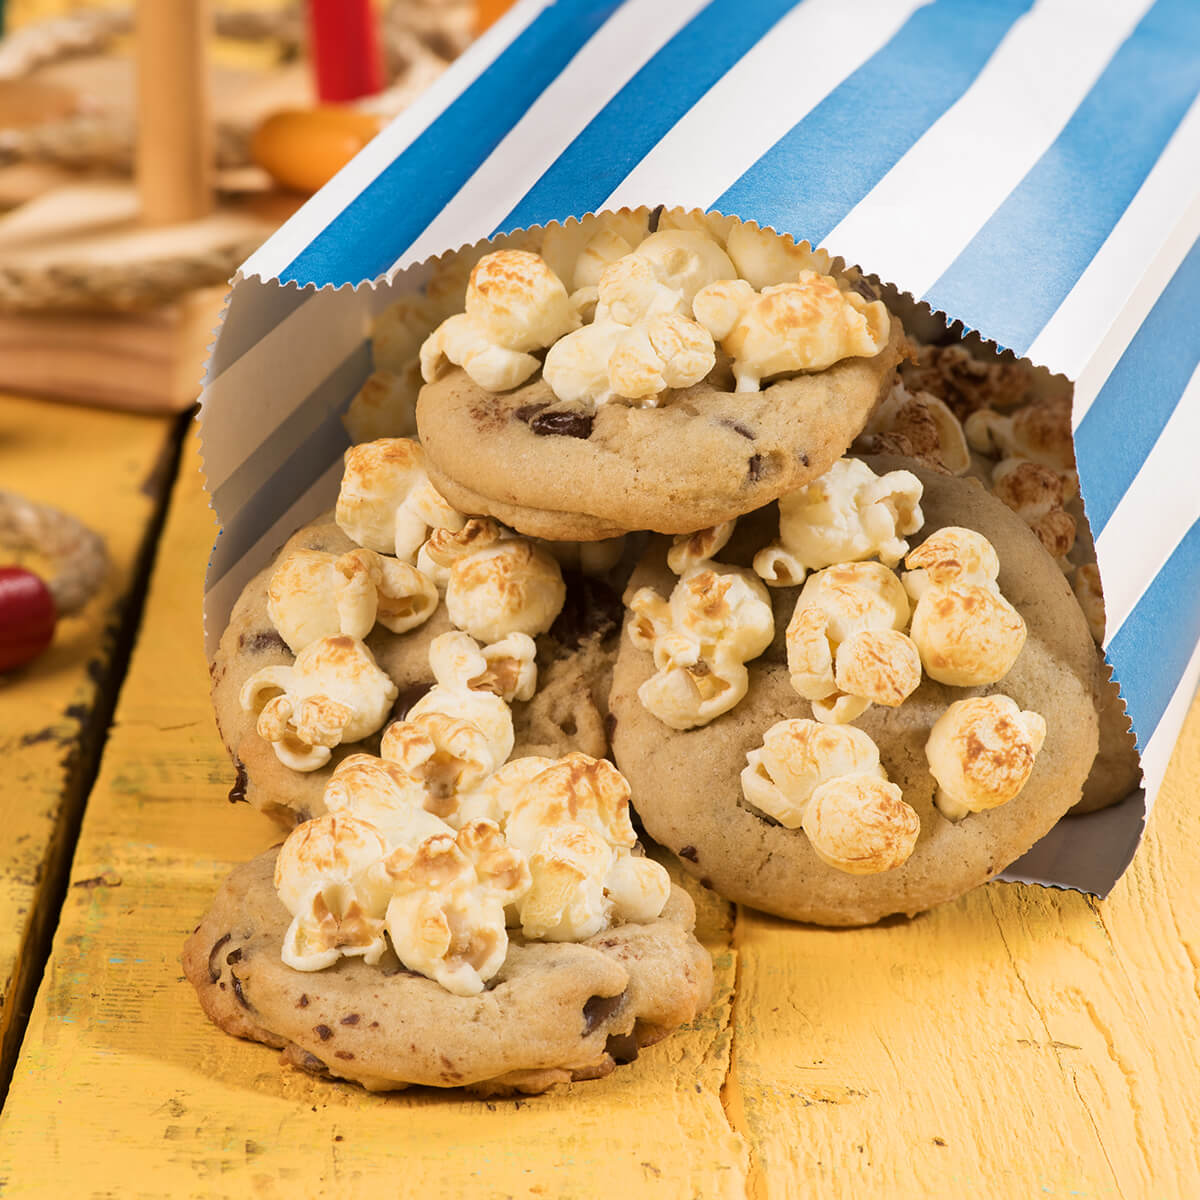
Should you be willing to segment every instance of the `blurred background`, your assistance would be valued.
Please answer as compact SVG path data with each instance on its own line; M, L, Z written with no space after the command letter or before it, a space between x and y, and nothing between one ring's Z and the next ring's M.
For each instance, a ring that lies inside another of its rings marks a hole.
M203 357L230 275L262 240L437 78L512 0L123 0L0 0L0 389L152 412L184 409L195 400Z

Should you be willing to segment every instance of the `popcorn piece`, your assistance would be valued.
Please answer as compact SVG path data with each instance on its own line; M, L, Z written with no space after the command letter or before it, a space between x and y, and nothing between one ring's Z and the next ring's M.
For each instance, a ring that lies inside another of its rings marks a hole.
M397 955L406 967L433 979L457 996L478 995L503 964L508 943L503 909L529 889L529 869L519 855L506 847L499 829L489 822L474 822L462 828L456 837L441 834L425 841L414 851L401 847L371 870L377 889L392 893L386 909L386 927Z
M804 829L815 853L827 864L846 873L858 875L881 873L899 867L911 857L920 833L920 821L917 812L903 800L900 788L893 783L867 774L833 779L815 789L804 816Z
M352 447L346 452L344 473L335 514L338 526L360 546L382 553L392 553L403 562L412 563L431 529L461 530L467 519L450 506L431 485L425 470L423 449L411 439L395 438L375 441Z
M365 638L378 621L393 632L403 633L422 624L435 611L439 598L432 582L412 566L362 548L339 556L319 551L303 549L291 553L274 571L268 587L268 616L293 653L317 640L342 634L357 639Z
M896 383L872 415L856 443L869 453L902 453L957 476L966 473L971 464L970 450L962 425L949 407L939 398L928 392L911 393L902 383Z
M780 498L780 539L755 555L754 570L771 586L788 586L800 583L808 571L877 556L888 567L897 563L909 547L903 536L919 531L925 520L919 504L924 490L918 478L908 471L892 471L880 477L859 460L843 458L815 481Z
M685 315L690 311L697 293L703 288L720 280L737 279L737 271L733 263L717 241L706 232L681 230L665 230L651 235L638 245L632 257L648 263L658 284L678 296L676 311ZM606 302L601 288L601 301Z
M711 212L705 212L699 209L686 210L677 207L663 210L660 214L657 228L658 232L677 230L702 234L717 242L721 246L725 248L730 232L741 223L739 218Z
M1010 697L997 694L965 699L951 704L933 727L925 747L930 770L939 787L934 803L948 820L957 821L972 813L993 808L1013 800L1027 783L1046 734L1046 722L1034 711L1022 711Z
M1068 496L1063 477L1051 468L1029 460L1010 458L998 462L992 472L992 493L1021 517L1037 536L1050 555L1061 562L1075 545L1076 523L1074 517L1063 508Z
M503 250L483 256L472 270L465 297L465 312L445 320L423 344L420 352L422 376L429 383L440 377L450 363L461 366L475 383L490 391L505 391L519 385L536 371L540 363L529 351L547 347L579 325L579 317L569 304L566 288L541 257L526 250Z
M980 452L995 457L1028 459L1074 479L1075 461L1071 424L1071 409L1068 400L1055 403L1038 403L1026 405L1006 415L984 407L971 413L965 424L965 432L970 445Z
M748 802L789 829L800 828L813 791L827 781L845 776L874 776L885 781L886 773L880 763L878 748L868 734L850 725L829 725L806 719L790 719L777 722L765 732L761 746L747 753L747 764L741 774L742 791Z
M547 264L572 293L581 288L597 285L604 269L614 261L629 254L649 233L649 210L643 207L638 210L586 216L581 220L570 219L562 224L553 223L545 228L541 253Z
M503 643L483 649L466 633L450 632L432 640L428 659L438 683L409 710L409 721L426 713L439 713L473 722L484 734L494 762L498 765L506 761L514 745L512 715L503 696L528 699L536 683L535 648L532 639L522 634L513 634ZM390 743L386 731L381 750L386 759ZM492 688L504 688L500 695Z
M517 911L525 936L557 941L585 939L603 928L611 919L648 920L659 915L671 889L664 868L646 859L631 860L636 837L629 819L629 787L623 776L608 762L572 752L521 783L504 825L509 842L528 856L533 886Z
M736 518L716 526L700 530L694 533L675 536L667 557L668 566L676 574L682 576L692 569L705 567L729 541L736 527Z
M377 962L386 948L380 914L372 914L359 886L367 869L387 852L383 837L371 824L343 813L321 817L297 826L282 845L275 865L274 884L281 900L293 917L283 941L282 958L287 965L302 971L316 971L332 965L342 955L363 957L369 963Z
M413 362L419 360L420 346L442 319L454 310L432 296L415 294L401 297L376 317L371 327L371 346L373 363L378 370L396 375L404 375ZM462 290L456 299L461 301Z
M339 762L324 790L324 803L331 814L350 816L370 823L383 835L390 850L401 845L415 846L430 836L450 831L450 826L425 807L427 792L421 778L405 770L401 764L364 754L354 754Z
M486 256L504 250L522 250L538 254L541 234L536 229L498 236L487 243L469 246L446 252L434 260L425 290L429 303L434 306L439 320L464 310L465 296L474 267ZM435 319L430 328L438 323Z
M302 649L292 666L271 666L256 672L243 686L239 698L243 710L258 712L257 733L272 744L281 762L297 771L315 771L331 758L331 748L345 742L356 742L381 728L399 691L393 682L376 664L372 655L361 641L343 635L319 639Z
M382 438L410 436L416 433L415 406L421 383L419 360L414 357L398 371L378 369L373 372L353 399L342 419L343 424L352 442L357 444Z
M494 772L480 785L469 793L461 797L457 812L446 817L449 824L456 826L470 820L483 819L494 821L503 827L513 806L525 785L536 776L554 764L556 760L541 756L526 756L507 763Z
M639 589L628 605L635 617L629 626L629 636L637 647L652 652L657 672L640 687L638 694L645 708L670 727L680 730L702 725L735 706L747 691L749 678L744 663L762 653L774 637L774 619L768 595L761 582L748 571L716 564L696 565L688 569L673 589L669 602L651 588Z
M412 797L420 806L440 819L448 819L457 812L459 796L477 786L500 765L486 736L474 722L433 710L389 725L381 741L381 758L398 769L407 797Z
M1073 590L1084 614L1093 637L1097 644L1102 646L1106 627L1106 618L1098 565L1094 563L1085 563L1077 566L1071 581Z
M831 256L823 250L814 251L808 242L795 243L794 238L746 223L737 223L729 231L726 248L740 278L748 282L753 290L758 291L777 284L794 282L801 271L830 275Z
M794 690L812 703L814 716L821 722L841 724L857 719L872 702L897 708L920 684L921 664L917 647L902 631L909 618L909 604L902 585L893 572L876 562L857 562L829 567L811 576L800 594L786 633L789 672Z
M629 399L644 400L652 407L655 398L666 389L679 389L689 387L703 379L715 366L715 348L711 336L692 319L676 314L663 314L633 328L619 343L608 359L608 373L610 385L616 394Z
M447 587L453 565L460 559L498 544L506 536L499 524L490 518L471 518L458 530L444 528L434 529L417 554L417 567L443 592Z
M1026 627L1022 617L1001 594L996 580L1000 566L994 548L980 533L959 527L944 527L907 555L904 586L916 603L910 633L919 650L924 669L934 680L954 686L974 686L997 682L1010 670L1025 643Z
M971 413L981 408L1010 409L1021 403L1028 394L1034 381L1033 371L1027 364L1009 359L986 361L975 357L965 345L956 343L944 346L917 345L917 362L902 366L901 375L910 390L929 392L944 400L959 419L965 421Z
M480 641L495 642L513 633L535 635L548 631L561 609L566 597L566 590L558 564L549 553L525 539L511 539L458 558L450 569L446 592L447 611L453 624Z
M731 358L737 391L759 391L763 379L789 372L822 370L849 356L874 357L883 347L889 335L890 317L881 301L868 302L855 292L842 292L831 277L808 270L799 272L796 282L774 285L758 293L743 279L728 279L704 288L694 297L694 315Z

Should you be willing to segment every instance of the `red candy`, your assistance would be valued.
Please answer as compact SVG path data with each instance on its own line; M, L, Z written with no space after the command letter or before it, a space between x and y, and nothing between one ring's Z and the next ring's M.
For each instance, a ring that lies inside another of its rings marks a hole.
M26 664L45 650L52 640L56 619L54 600L44 581L34 573L20 566L0 567L0 673Z

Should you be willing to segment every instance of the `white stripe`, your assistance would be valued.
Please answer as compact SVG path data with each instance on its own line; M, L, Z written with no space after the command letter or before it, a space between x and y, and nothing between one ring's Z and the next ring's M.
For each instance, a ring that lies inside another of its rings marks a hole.
M850 5L841 0L808 0L787 15L716 83L689 111L610 195L603 208L656 204L708 207L830 92L892 37L912 12L930 0L862 0Z
M1163 782L1173 750L1200 683L1200 645L1198 645L1141 758L1147 795L1147 810L1151 807Z
M1052 144L1118 48L1147 9L1151 0L1131 0L1090 6L1084 20L1077 0L1043 0L1011 27L975 81L828 236L825 247L919 297L927 292Z
M258 276L265 280L276 277L449 106L506 50L508 46L553 0L527 0L510 11L458 58L453 66L384 129L247 260L240 269L246 277Z
M256 573L265 567L274 553L298 528L314 519L332 506L337 496L342 474L343 464L340 457L309 489L305 491L247 552L218 579L207 578L204 604L206 653L211 660L234 605L243 588Z
M1106 613L1106 647L1173 552L1200 516L1200 488L1196 484L1195 448L1200 444L1200 366L1192 375L1177 407L1096 542L1096 552L1102 578Z
M655 5L629 4L615 12L552 83L458 193L398 261L397 266L487 237L519 202L531 186L650 58L691 20L709 0L659 0Z
M316 292L224 371L205 391L202 400L203 457L208 489L212 496L253 452L269 441L285 418L367 337L369 302L366 294L328 289ZM223 523L231 514L218 513Z
M1076 381L1073 421L1077 427L1178 266L1200 234L1200 195L1196 188L1197 165L1200 161L1200 102L1195 101L1123 215L1053 317L1029 348L1029 358Z

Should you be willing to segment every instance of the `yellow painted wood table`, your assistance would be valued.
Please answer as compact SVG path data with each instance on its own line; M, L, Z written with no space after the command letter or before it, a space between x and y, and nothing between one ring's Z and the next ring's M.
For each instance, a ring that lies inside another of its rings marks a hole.
M701 932L717 963L717 1000L696 1023L606 1079L558 1089L542 1097L483 1102L425 1089L379 1096L279 1067L275 1051L231 1039L208 1025L179 969L179 948L228 869L278 840L278 831L256 812L225 802L232 775L210 715L199 616L202 575L214 533L189 439L175 488L135 650L76 849L72 878L96 885L69 889L0 1124L0 1194L43 1196L476 1196L1193 1197L1200 1191L1200 808L1200 706L1194 709L1135 864L1108 900L997 883L923 916L845 932L793 926L701 896Z

